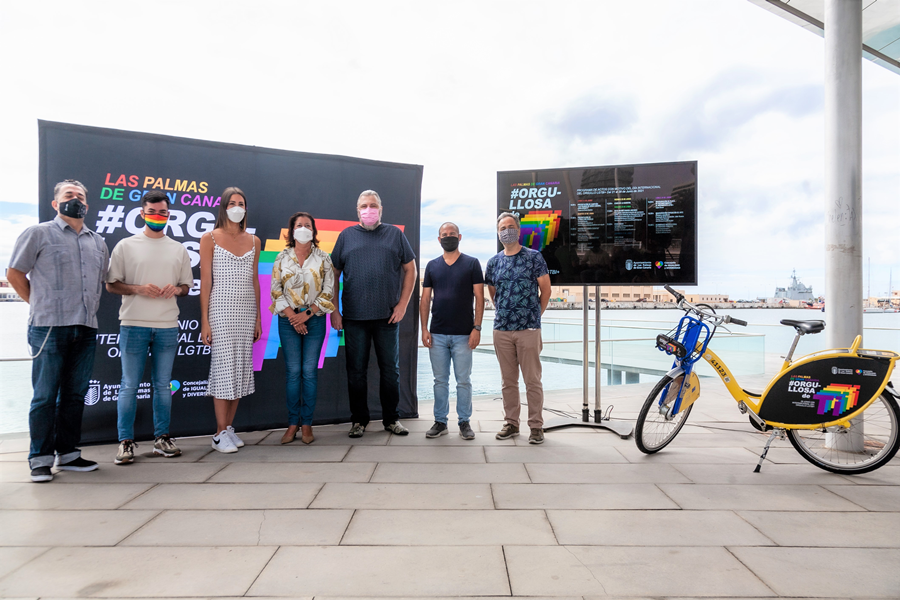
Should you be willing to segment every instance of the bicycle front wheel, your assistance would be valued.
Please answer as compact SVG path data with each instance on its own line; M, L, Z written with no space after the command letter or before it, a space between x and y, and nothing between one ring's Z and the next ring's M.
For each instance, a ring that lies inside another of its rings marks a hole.
M635 439L637 447L643 452L649 454L657 452L662 449L672 441L684 425L693 407L693 404L673 417L667 418L668 409L677 396L674 389L668 385L674 381L670 376L664 376L656 385L647 397L640 411L635 428ZM665 389L671 389L672 393L668 395L664 403L660 405L660 399ZM676 381L681 382L681 376Z
M884 392L860 416L853 420L851 428L835 427L824 430L791 430L787 432L789 440L796 450L807 460L818 467L831 472L846 474L860 474L874 470L882 466L892 459L900 447L900 409L894 399L888 392Z

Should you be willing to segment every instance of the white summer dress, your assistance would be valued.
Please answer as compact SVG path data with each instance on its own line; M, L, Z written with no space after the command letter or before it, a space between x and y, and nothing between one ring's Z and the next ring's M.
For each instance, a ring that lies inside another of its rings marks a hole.
M216 398L232 400L252 394L255 390L253 366L253 342L257 313L256 300L253 281L256 276L254 268L255 260L255 236L253 242L253 248L240 257L217 245L213 235L214 249L212 265L212 285L209 304L209 320L212 337L210 370L208 382L207 394Z

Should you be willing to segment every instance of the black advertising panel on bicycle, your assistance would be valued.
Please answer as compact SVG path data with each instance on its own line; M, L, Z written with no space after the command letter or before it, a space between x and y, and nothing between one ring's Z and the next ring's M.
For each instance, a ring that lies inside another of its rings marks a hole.
M508 212L516 214L521 220L520 242L525 246L541 252L547 262L552 285L697 285L697 161L679 162L497 172L498 214Z
M832 422L858 410L878 394L890 372L890 361L859 357L836 357L832 356L814 360L794 367L785 372L771 384L761 400L759 416L770 423L793 424L815 424Z

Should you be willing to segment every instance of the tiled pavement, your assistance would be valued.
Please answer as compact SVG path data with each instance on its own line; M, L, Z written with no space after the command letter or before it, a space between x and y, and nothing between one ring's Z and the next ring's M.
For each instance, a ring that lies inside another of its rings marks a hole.
M345 426L316 427L316 443L280 446L281 431L245 433L246 448L229 456L211 451L208 437L177 440L185 454L177 459L152 458L146 443L133 466L113 466L114 445L86 447L83 454L102 463L94 473L58 473L52 484L30 484L25 463L27 440L19 435L0 439L0 598L273 597L308 598L370 597L695 598L900 598L900 459L874 473L854 477L829 474L805 462L785 441L773 448L761 475L752 472L766 437L752 430L718 381L703 380L704 392L682 434L664 452L648 457L613 433L584 429L551 430L542 446L528 446L526 436L504 442L493 439L503 417L498 399L476 398L473 420L477 439L468 443L455 434L427 441L430 405L421 406L422 419L405 422L413 432L407 437L391 437L375 422L362 440L348 439ZM614 404L613 417L633 420L650 384L603 388L604 404ZM580 391L550 393L546 406L580 412Z

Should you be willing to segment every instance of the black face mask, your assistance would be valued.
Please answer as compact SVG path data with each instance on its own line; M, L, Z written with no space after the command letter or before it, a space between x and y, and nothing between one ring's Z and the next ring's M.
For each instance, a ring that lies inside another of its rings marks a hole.
M58 205L60 214L67 217L75 219L83 219L87 213L88 207L79 200L77 199L73 199L65 202L59 202Z
M448 236L440 239L440 243L443 249L448 252L452 252L456 250L459 244L459 238L452 236Z

